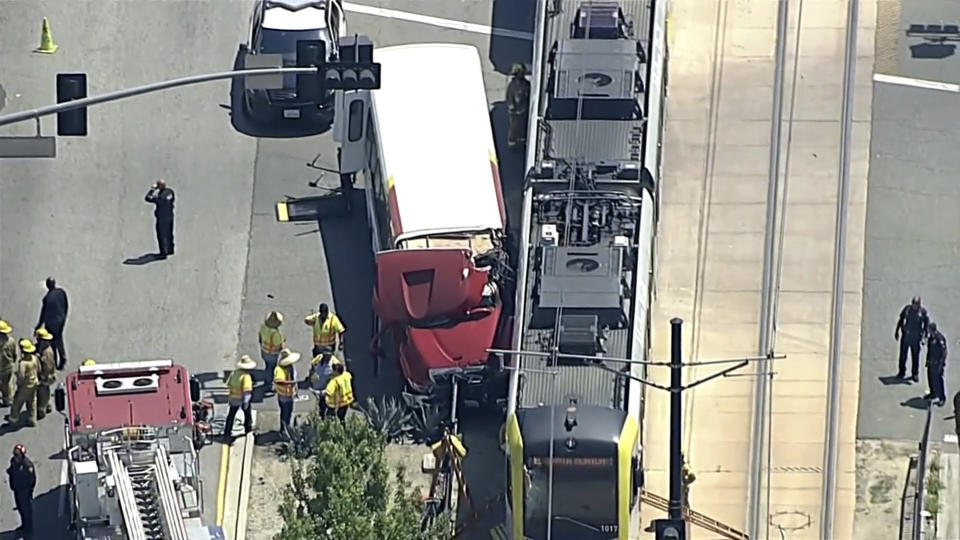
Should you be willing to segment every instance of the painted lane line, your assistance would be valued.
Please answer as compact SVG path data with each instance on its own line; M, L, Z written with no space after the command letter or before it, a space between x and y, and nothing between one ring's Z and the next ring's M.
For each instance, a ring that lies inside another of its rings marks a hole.
M500 37L528 40L532 40L533 36L531 33L499 28L478 24L459 21L390 9L345 2L342 9L347 12L356 13L430 25L444 28Z
M943 440L944 443L958 443L958 436L955 434L945 434Z
M956 93L960 93L960 85L956 84L918 79L875 73L873 79L876 82L934 90L945 91Z

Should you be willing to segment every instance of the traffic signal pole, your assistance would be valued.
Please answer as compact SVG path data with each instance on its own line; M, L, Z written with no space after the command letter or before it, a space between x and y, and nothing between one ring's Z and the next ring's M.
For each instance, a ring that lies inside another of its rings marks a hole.
M174 88L239 77L291 74L320 74L318 67L279 67L270 68L247 69L195 75L128 88L100 95L0 116L0 126L37 119L59 113L95 105L122 100L128 98Z
M681 348L682 344L682 319L674 318L670 321L671 329L671 362L670 369L671 373L670 428L670 463L669 486L669 520L683 521L682 494L682 465L680 457L681 453L683 421L682 412L682 393L683 389Z

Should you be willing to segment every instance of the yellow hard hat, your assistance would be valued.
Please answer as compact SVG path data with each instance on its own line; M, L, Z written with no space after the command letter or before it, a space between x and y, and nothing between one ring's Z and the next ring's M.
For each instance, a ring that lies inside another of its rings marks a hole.
M91 358L87 358L82 362L82 366L91 366L96 364L95 360Z
M0 333L4 334L8 334L12 333L12 327L7 321L0 319Z
M19 345L22 351L26 353L32 353L36 351L36 348L33 342L28 339L24 338L19 341Z
M37 329L35 333L36 337L41 340L46 340L48 341L53 339L53 336L45 328L41 327L42 328Z

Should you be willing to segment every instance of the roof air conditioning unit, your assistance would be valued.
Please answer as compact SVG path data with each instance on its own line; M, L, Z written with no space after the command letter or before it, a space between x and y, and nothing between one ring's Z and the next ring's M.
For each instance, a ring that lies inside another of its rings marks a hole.
M138 393L155 392L159 389L159 374L146 374L138 376L109 378L99 377L96 380L96 390L98 396Z

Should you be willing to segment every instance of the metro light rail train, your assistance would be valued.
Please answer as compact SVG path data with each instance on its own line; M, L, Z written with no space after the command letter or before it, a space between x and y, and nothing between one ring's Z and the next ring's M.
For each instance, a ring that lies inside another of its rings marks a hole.
M643 379L649 348L649 328L654 236L656 231L667 62L666 0L551 0L543 2L537 15L527 162L515 325L510 352L502 352L510 373L505 430L506 464L506 533L514 540L555 540L628 539L640 535L638 503L643 481Z

